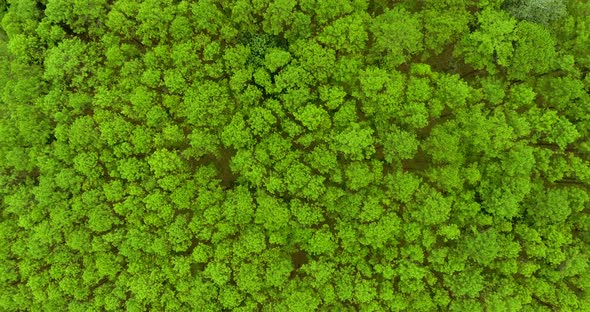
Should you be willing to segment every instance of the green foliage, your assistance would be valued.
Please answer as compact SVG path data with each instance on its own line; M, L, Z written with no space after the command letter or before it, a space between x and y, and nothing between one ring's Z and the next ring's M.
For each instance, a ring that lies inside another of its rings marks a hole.
M398 0L234 0L230 1L114 0L0 0L0 311L557 311L590 311L590 216L590 107L589 1L533 0Z
M373 144L373 130L369 128L363 128L359 123L353 123L343 131L334 136L334 149L340 152L354 160L360 160L368 158L375 152Z
M367 15L360 13L340 18L325 28L318 38L319 41L338 51L349 53L358 53L364 49L368 40L368 33L366 29L366 25Z
M375 42L372 48L374 53L378 53L378 57L383 57L388 66L394 67L406 61L410 56L419 52L423 49L422 43L423 39L423 35L421 31L421 24L419 19L411 13L396 6L393 10L387 10L382 14L374 18L370 28L375 38Z
M447 44L455 42L463 36L468 30L468 24L470 20L470 16L463 6L459 5L460 1L454 1L458 3L449 3L448 7L443 6L443 8L435 7L426 9L421 12L424 25L424 42L425 48L431 49L437 54L441 53Z
M513 79L524 80L531 74L544 74L556 68L557 54L555 50L555 43L549 31L541 26L521 21L515 30L519 39L515 43L516 47L514 51L514 55L511 61L512 65L508 74L509 78Z
M509 65L509 60L512 56L514 52L514 46L512 41L514 40L514 30L518 22L504 12L500 12L489 9L485 9L478 14L477 19L479 26L478 30L469 34L463 38L455 53L465 56L465 62L471 65L476 69L484 69L492 74L496 73L498 65L505 67Z

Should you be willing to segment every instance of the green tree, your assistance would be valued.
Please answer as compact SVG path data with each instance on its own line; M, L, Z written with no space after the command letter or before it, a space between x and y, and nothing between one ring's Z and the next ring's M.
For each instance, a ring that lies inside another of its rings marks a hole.
M372 129L363 127L357 123L351 123L351 125L343 131L334 136L333 149L342 153L353 160L361 160L370 157L375 151L372 135L373 131Z
M365 49L368 38L366 23L369 18L366 14L356 13L356 14L343 17L338 19L326 27L318 37L319 41L329 46L335 50L347 53L357 53Z
M457 48L454 52L456 56L460 56L464 57L466 63L470 64L476 69L480 70L484 69L491 74L497 73L499 65L505 67L509 65L509 61L514 53L513 40L516 38L514 32L518 21L511 18L508 14L490 9L483 9L477 16L479 26L477 30L463 37Z
M369 28L376 39L371 49L374 54L374 58L384 58L384 63L391 68L403 63L411 56L422 51L423 47L422 43L423 39L422 26L420 20L412 13L405 10L400 7L397 7L392 10L387 9L384 13L374 18Z

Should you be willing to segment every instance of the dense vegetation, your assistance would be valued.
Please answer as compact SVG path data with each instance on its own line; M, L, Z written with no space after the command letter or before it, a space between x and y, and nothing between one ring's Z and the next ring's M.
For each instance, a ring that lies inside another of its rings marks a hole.
M590 311L590 165L590 4L586 0L227 0L0 0L0 208L0 311Z

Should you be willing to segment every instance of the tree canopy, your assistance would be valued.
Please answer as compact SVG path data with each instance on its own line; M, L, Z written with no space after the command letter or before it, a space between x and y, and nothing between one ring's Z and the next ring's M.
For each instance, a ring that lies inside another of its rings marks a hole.
M570 311L590 311L590 3L586 0L545 0L227 0L0 0L0 311Z

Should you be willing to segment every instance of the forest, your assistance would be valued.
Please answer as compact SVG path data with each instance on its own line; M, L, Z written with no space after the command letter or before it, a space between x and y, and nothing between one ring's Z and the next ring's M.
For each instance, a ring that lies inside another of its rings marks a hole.
M0 311L227 311L298 312L321 311L416 311L499 312L590 311L590 0L0 0Z

